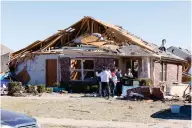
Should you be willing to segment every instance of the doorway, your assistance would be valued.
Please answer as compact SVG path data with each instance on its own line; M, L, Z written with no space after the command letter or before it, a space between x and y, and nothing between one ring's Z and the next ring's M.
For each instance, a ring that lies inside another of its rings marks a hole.
M126 61L126 72L128 72L128 68L129 70L130 68L134 78L138 78L139 62L139 60L133 59L135 60L130 59Z
M51 86L57 82L57 59L47 59L46 62L46 86Z

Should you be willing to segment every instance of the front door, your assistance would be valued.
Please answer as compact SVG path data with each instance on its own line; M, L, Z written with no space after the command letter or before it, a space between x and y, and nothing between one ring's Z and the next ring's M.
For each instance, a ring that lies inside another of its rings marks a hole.
M47 86L51 86L57 82L57 59L47 59L46 62L46 84Z

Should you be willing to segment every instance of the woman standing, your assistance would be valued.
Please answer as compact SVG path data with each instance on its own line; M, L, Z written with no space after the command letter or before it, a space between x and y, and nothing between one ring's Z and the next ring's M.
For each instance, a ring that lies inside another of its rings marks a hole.
M115 70L113 70L111 74L112 76L113 87L112 96L115 96L116 89L117 81L118 81Z

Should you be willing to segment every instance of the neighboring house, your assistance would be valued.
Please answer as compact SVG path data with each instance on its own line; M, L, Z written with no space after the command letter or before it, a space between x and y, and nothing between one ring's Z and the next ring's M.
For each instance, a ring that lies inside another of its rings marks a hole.
M42 41L36 41L30 45L12 54L9 65L12 71L13 69L18 76L23 79L20 80L33 84L42 84L51 85L57 82L91 81L95 76L95 72L101 70L104 65L111 68L117 67L122 70L122 74L126 73L128 68L132 68L133 75L137 78L150 78L153 80L154 86L159 86L159 81L166 81L168 85L172 84L174 82L181 82L182 66L186 61L183 59L170 53L159 50L158 46L148 42L126 31L120 26L112 25L90 17L85 17L68 28L67 28L58 32Z
M167 52L168 51L173 54L182 58L185 59L188 57L192 58L191 57L191 51L186 49L184 49L180 47L170 46L172 47L167 48Z
M191 53L191 51L186 49L184 49L180 47L170 46L172 47L170 47L166 50L173 54L182 58L188 61L188 65L183 67L183 76L182 81L184 82L191 81L191 70L192 72L191 65L191 56L192 58Z
M0 67L1 67L0 72L7 72L8 70L8 65L7 65L9 61L10 56L10 52L11 53L14 51L2 44L0 44L0 50L1 54L0 52L1 56L1 60Z

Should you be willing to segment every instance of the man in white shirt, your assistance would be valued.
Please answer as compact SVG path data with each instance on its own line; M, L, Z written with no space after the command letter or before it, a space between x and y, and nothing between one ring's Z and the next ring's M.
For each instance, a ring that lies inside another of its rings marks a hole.
M109 79L112 78L111 74L109 73L110 72L105 69L107 68L103 68L103 71L100 73L98 74L97 72L97 77L98 75L101 79L102 87L102 96L105 96L104 91L106 88L108 97L109 99L110 92L109 83Z

